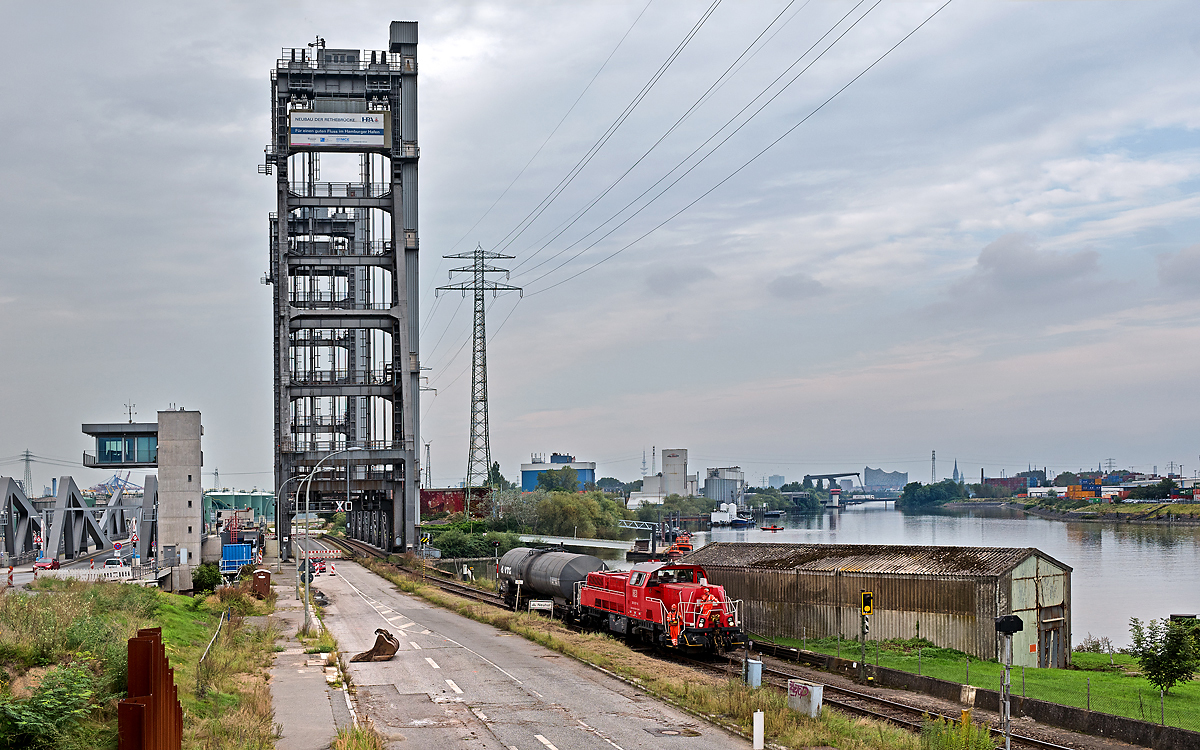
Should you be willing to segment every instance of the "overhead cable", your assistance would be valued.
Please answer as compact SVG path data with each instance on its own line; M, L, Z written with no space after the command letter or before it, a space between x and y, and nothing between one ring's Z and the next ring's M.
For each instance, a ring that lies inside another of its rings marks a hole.
M689 203L649 230L604 258L576 273L547 287L527 294L531 296L550 290L591 270L636 244L687 210L738 174L815 115L884 59L954 1L947 0L911 31L903 37L862 71L792 126L736 169ZM675 184L696 166L696 164L671 184ZM535 280L539 280L564 265L560 265ZM735 130L722 143L738 131ZM579 256L577 254L563 264ZM719 143L713 150L720 147Z

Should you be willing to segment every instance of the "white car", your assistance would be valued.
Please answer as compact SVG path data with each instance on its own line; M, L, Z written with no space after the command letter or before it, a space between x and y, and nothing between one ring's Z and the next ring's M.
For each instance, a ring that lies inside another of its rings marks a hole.
M123 567L123 561L118 558L107 558L104 563L104 568L118 568Z

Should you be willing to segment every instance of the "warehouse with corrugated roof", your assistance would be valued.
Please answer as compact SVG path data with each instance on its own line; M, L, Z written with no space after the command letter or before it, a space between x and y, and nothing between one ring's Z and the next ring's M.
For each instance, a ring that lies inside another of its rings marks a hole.
M861 591L875 594L870 639L908 639L920 636L943 648L953 648L986 660L1000 657L993 618L1014 613L1024 621L1024 630L1013 637L1014 664L1031 667L1068 667L1070 660L1070 567L1034 548L954 547L945 546L757 544L723 542L703 546L682 560L705 567L712 582L724 586L728 597L743 600L743 616L748 630L756 635L792 638L855 637L859 634Z

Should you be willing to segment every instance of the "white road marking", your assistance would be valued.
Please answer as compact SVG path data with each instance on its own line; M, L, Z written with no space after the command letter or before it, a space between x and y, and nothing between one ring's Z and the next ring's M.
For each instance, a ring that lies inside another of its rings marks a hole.
M543 736L538 734L534 737L545 746L549 750L557 750L559 749Z
M401 630L406 629L415 626L415 622L408 622L403 625L399 626Z
M625 750L602 734L596 729L591 727L581 720L576 720L583 728L599 737L607 743L618 750Z
M404 618L401 616L395 616L397 617L386 618L390 622L394 623L399 620L401 620Z
M458 694L463 694L464 691L451 679L446 679L445 681L454 692Z
M436 669L440 669L440 667L433 659L429 657L425 657L425 660L429 663L432 668Z
M473 713L482 721L486 722L490 721L487 715L477 708L472 708Z
M419 632L422 634L430 634L431 632L430 630L426 629L423 630Z
M413 648L417 650L421 650L421 648L418 644L414 642L410 642L410 644Z

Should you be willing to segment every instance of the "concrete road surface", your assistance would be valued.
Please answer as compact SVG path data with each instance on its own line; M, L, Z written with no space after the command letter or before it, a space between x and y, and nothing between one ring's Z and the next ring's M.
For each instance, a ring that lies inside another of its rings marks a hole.
M398 748L478 748L492 750L624 750L643 748L710 750L751 747L749 743L657 701L626 684L522 638L435 607L396 591L390 583L349 561L339 561L336 576L319 576L313 585L332 600L324 619L347 658L374 645L376 628L386 628L400 639L401 648L392 661L350 664L351 678L357 689L357 705Z

